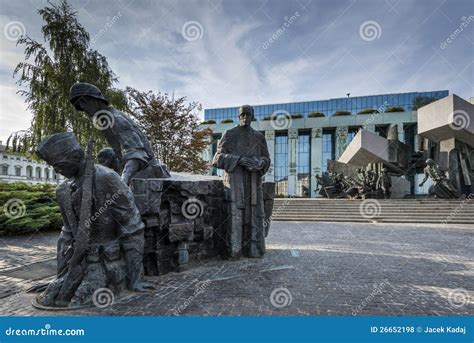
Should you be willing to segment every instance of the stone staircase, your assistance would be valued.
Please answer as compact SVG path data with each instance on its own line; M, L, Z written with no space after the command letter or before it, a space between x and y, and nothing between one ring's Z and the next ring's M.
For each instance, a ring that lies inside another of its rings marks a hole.
M379 200L374 199L360 200L334 199L306 198L276 198L274 202L272 219L276 221L317 221L340 222L367 222L390 223L422 223L445 224L474 224L474 198L462 200L420 199L401 199Z

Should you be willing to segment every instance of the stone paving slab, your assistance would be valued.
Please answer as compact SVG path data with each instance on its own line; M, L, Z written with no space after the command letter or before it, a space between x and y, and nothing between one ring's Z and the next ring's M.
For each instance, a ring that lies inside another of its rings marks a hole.
M266 315L276 316L303 315L474 315L474 227L465 225L414 225L284 222L273 222L267 243L268 252L263 259L245 259L238 261L208 261L197 268L181 273L171 273L163 276L146 278L157 287L153 292L128 294L103 308L95 307L64 311L43 311L32 308L30 304L35 295L21 292L0 300L0 315L159 315L176 316ZM6 249L0 249L0 258L4 265L9 265ZM55 246L56 234L43 241L45 245ZM21 257L15 256L10 264L17 264ZM21 246L21 238L14 241Z

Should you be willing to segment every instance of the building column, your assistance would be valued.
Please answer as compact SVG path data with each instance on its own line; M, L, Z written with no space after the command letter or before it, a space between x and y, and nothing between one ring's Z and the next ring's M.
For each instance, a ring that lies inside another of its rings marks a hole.
M398 129L398 140L403 143L405 143L405 140L404 127L403 123L399 123L398 125L397 123Z
M322 128L313 128L311 131L311 144L310 149L311 157L311 178L310 182L311 192L311 197L317 197L316 186L317 185L316 176L317 174L321 176L322 172Z
M341 126L336 128L335 156L335 161L337 161L341 155L342 155L346 148L348 144L347 142L348 132L348 127L346 126Z
M295 129L288 129L288 166L289 170L288 171L288 196L296 195L297 181L297 152L298 131Z
M266 174L265 175L265 181L272 182L274 182L274 169L275 147L275 132L276 131L273 130L269 131L265 131L265 137L271 162L268 170Z

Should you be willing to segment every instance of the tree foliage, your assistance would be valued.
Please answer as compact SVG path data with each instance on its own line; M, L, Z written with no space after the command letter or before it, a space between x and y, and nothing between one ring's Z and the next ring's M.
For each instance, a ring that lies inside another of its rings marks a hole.
M158 157L167 165L170 170L177 172L187 172L202 173L208 170L209 164L201 158L202 151L207 147L212 131L209 129L199 130L199 120L195 112L201 110L201 105L195 102L187 103L186 97L174 99L163 93L143 92L127 87L126 92L128 103L128 111L148 137L153 148Z
M116 78L105 57L95 50L89 48L90 36L77 19L77 12L68 4L66 0L62 0L58 5L48 1L48 6L37 11L44 21L41 32L44 38L45 44L40 43L27 35L20 37L17 44L24 47L25 61L18 64L14 71L14 76L19 77L18 84L26 87L18 92L24 96L29 109L33 112L33 117L27 140L21 145L23 151L33 148L41 139L47 135L59 132L72 131L83 145L91 137L96 138L96 148L102 147L105 142L100 132L93 127L91 120L82 113L77 112L69 102L69 89L75 82L89 82L99 87L117 108L124 107L124 96L122 92L113 88Z

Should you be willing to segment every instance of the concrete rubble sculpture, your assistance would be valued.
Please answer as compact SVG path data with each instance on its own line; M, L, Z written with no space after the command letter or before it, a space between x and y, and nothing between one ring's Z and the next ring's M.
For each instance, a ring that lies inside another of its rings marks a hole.
M430 196L441 198L457 198L469 196L474 190L474 116L474 105L453 94L429 104L418 109L418 132L413 149L398 140L397 124L390 126L386 138L364 129L360 130L340 157L339 162L349 165L365 167L367 171L375 169L380 170L384 167L392 176L390 181L388 177L383 176L384 180L377 181L377 186L387 196L386 186L396 183L395 191L409 181L400 178L403 176L412 178L412 185L415 174L424 173L424 180L420 183L412 186L422 187L427 180L431 179L433 183L428 192ZM426 167L422 162L426 159Z

